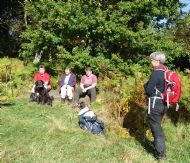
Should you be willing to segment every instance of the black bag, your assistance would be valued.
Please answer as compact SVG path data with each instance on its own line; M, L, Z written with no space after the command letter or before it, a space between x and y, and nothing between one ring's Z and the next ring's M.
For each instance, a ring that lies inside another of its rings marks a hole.
M89 131L94 134L105 134L105 127L103 122L95 117L89 118L91 117L86 117L83 116L79 117L79 126L83 129L85 129Z
M94 134L105 134L105 128L104 124L101 120L97 119L96 120L93 124L92 122L92 127L91 132Z

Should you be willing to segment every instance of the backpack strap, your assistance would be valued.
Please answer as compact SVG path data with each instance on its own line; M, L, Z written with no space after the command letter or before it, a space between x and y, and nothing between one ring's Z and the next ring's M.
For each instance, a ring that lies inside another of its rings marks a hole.
M81 110L85 109L83 110L85 111L80 111L78 115L81 116L82 116L86 113L90 111L91 110L87 107L86 107Z
M150 114L151 104L151 99L153 99L152 109L154 109L155 105L156 99L163 99L162 93L156 88L155 87L156 92L156 96L150 97L149 97L148 101L149 99L148 104L148 114ZM160 93L161 97L157 96L158 93Z
M154 96L153 97L149 97L148 100L148 114L150 114L151 106L151 99L153 99L152 109L154 109L155 105L156 99L162 99L162 97Z

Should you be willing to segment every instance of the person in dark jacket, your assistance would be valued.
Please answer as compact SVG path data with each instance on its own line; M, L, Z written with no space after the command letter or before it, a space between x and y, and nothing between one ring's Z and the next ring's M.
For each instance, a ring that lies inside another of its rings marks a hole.
M74 75L71 71L71 69L68 65L68 67L66 67L65 72L62 77L60 83L61 99L62 102L65 102L66 97L68 97L68 100L71 101L72 101L73 97L73 94L74 88L76 84L76 78L75 73Z
M167 109L166 105L163 101L161 95L165 90L165 86L164 71L163 71L165 68L164 64L166 60L166 59L165 55L161 52L155 52L150 55L150 57L151 63L153 67L153 70L149 80L148 81L144 86L144 88L149 100L148 105L148 118L152 133L154 138L155 154L156 158L160 160L162 159L166 159L166 150L165 139L161 124L162 119Z

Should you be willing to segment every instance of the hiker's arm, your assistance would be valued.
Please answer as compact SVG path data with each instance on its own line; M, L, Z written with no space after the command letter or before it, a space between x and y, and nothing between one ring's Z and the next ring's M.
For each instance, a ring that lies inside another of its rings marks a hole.
M35 83L38 79L37 78L37 72L34 76L34 85Z
M84 84L85 76L82 76L80 83L80 87L82 90L83 92L84 88Z
M50 77L49 74L46 74L44 84L45 86L49 85L50 81Z
M154 94L157 81L157 74L155 70L151 75L149 80L144 86L145 91L148 96L150 96Z
M84 84L82 83L80 83L80 86L83 91L84 89Z
M92 88L96 87L97 83L93 83L92 85L84 89L86 90L86 91Z
M73 73L72 75L72 80L70 81L72 81L70 85L72 87L74 87L76 84L76 77Z
M44 84L46 87L48 85L48 81L45 81Z
M64 75L62 75L61 79L59 84L60 88L64 85Z

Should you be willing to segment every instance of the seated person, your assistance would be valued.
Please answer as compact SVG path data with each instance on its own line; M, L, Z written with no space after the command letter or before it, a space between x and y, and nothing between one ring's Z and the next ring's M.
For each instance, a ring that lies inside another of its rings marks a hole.
M75 73L74 75L71 71L71 69L68 65L68 67L66 67L65 72L61 78L60 84L61 98L61 102L65 102L66 97L68 97L68 100L71 101L72 101L73 97L73 94L74 88L76 84L76 78Z
M50 77L48 73L46 72L45 67L44 65L40 65L39 68L39 72L36 73L34 77L34 83L39 80L42 80L44 82L44 86L47 92L49 92L51 89L50 81ZM31 92L33 94L35 94L35 86L34 84Z
M78 88L75 95L74 102L77 105L79 102L79 98L83 96L88 95L90 98L91 103L95 101L96 99L96 91L97 79L96 75L92 74L92 71L90 67L88 67L85 69L86 75L83 75L80 82L80 88Z

